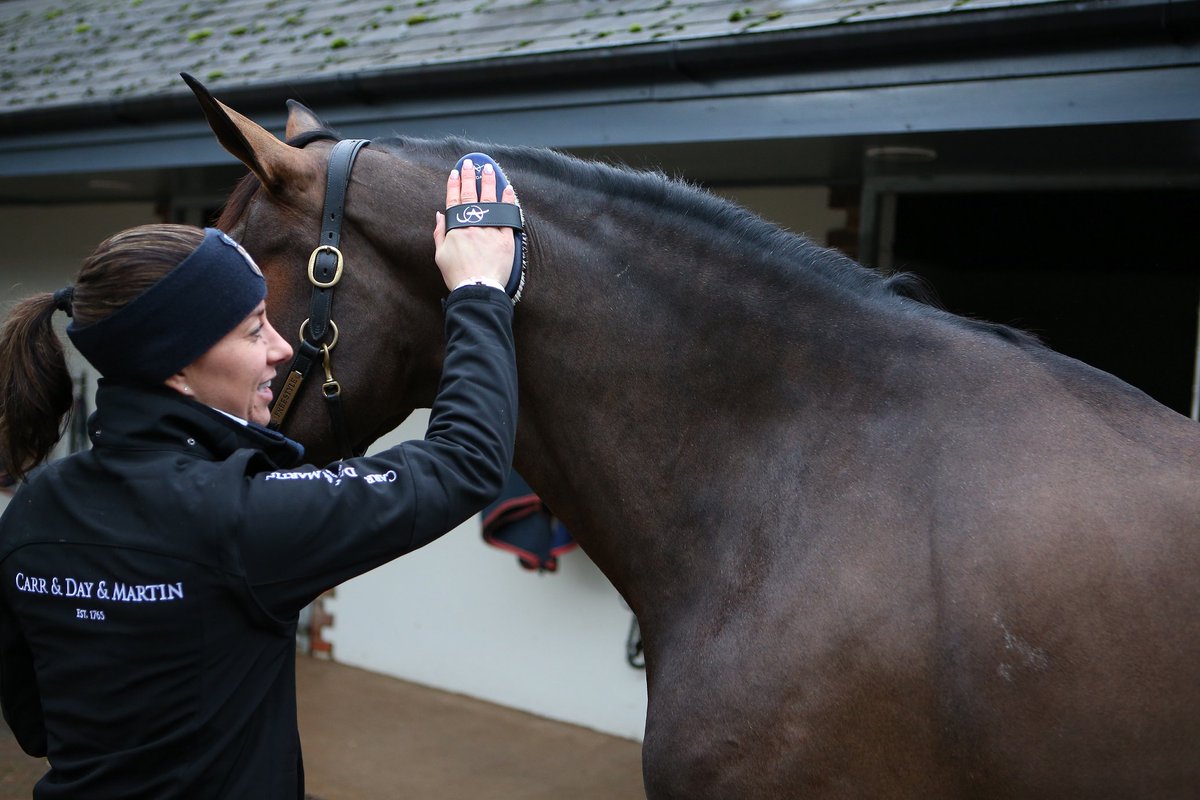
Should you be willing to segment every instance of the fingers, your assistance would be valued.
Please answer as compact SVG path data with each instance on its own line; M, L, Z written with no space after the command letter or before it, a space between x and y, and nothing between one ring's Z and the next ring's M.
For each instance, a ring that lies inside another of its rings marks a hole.
M495 202L497 198L496 191L496 177L494 169L491 164L484 164L482 171L479 202Z
M465 159L462 165L462 177L460 189L460 196L457 202L459 203L466 204L475 202L479 199L476 191L476 170L474 164L470 159Z
M440 248L444 242L446 233L445 226L445 215L441 212L435 212L435 228L433 232L433 236L435 244L435 248Z
M476 167L469 158L462 163L461 173L457 170L452 170L447 180L446 189L446 207L477 202L497 202L497 180L495 171L491 164L485 164L479 172L480 184L478 195L476 189ZM507 186L502 200L506 202L515 202L515 194L510 193Z

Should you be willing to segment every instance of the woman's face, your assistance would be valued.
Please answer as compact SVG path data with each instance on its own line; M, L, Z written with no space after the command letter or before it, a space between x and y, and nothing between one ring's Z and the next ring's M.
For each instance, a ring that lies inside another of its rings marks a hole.
M270 404L273 398L271 383L276 375L276 367L291 357L292 348L267 321L264 300L242 322L198 359L167 381L169 385L203 403L246 420L265 425L270 421Z

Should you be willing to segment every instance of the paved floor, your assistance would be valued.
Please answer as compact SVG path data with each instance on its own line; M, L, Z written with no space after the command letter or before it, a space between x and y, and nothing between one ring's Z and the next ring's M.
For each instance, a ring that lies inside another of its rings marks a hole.
M318 659L302 657L298 660L298 691L308 793L319 800L556 800L644 800L640 769L640 744L630 741ZM0 726L0 800L29 800L31 787L45 770L43 762L23 755L6 727Z

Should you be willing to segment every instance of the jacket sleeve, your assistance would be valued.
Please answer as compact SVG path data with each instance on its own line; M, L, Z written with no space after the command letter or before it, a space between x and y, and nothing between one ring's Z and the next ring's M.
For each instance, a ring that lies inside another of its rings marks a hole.
M239 544L246 576L261 604L281 617L292 614L326 589L434 540L475 514L500 493L512 463L517 413L517 382L512 329L512 304L507 296L486 286L458 288L446 301L446 349L442 377L424 440L404 443L374 456L344 460L322 469L310 467L259 474L247 478Z
M47 739L39 691L36 681L31 651L17 624L6 602L0 601L0 703L3 709L3 716L23 750L31 756L44 757L47 751Z

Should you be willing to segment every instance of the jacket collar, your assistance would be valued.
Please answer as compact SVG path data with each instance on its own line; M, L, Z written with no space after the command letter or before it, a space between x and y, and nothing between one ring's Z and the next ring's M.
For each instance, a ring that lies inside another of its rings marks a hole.
M97 411L88 419L88 433L94 447L136 450L175 450L192 453L211 460L223 460L239 449L249 448L263 452L278 466L289 467L298 464L303 457L304 447L279 433L254 423L244 424L166 387L134 385L103 378L99 381L96 399Z

